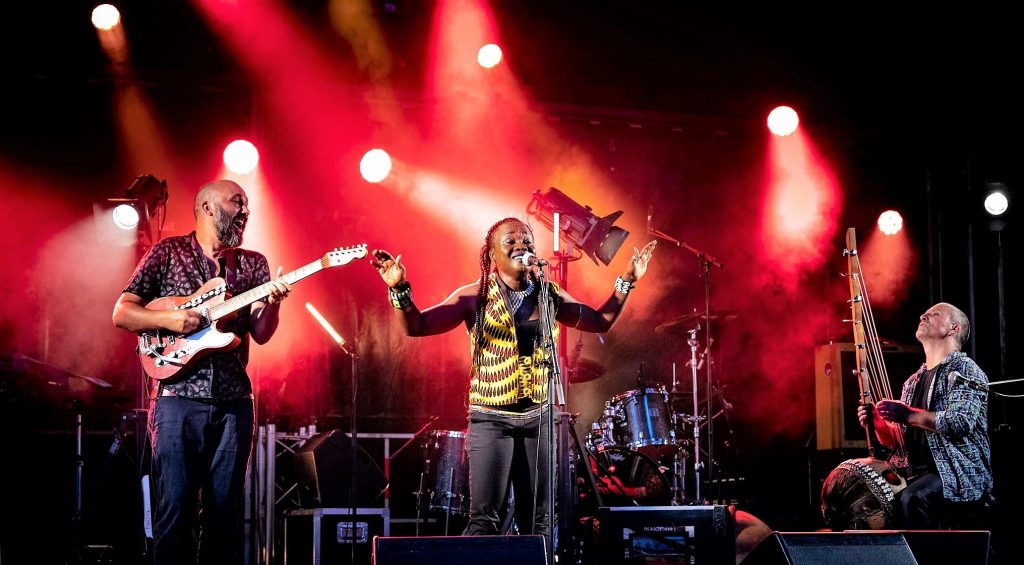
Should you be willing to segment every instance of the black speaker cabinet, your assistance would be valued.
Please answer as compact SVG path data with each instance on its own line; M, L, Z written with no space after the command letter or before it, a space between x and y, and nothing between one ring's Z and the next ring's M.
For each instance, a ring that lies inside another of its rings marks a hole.
M373 550L373 565L408 565L415 564L438 565L546 565L546 555L543 535L522 535L520 536L458 536L416 537L378 537L374 539Z
M599 509L601 563L622 564L662 563L667 562L697 565L735 563L735 522L726 505L710 506L690 506L608 507Z
M857 407L860 401L860 391L858 379L855 373L856 366L855 347L850 343L835 343L815 347L815 377L817 450L867 448L865 433L857 418ZM893 397L899 399L903 382L920 367L925 360L921 346L909 345L883 344L881 348Z
M907 542L899 532L840 532L792 533L774 532L758 544L744 560L741 565L866 565L870 564L901 565L917 565L917 561Z
M383 471L366 451L356 444L354 455L350 436L337 430L331 430L311 437L296 451L294 457L296 481L299 488L299 501L304 508L328 507L333 508L351 507L353 503L350 499L350 489L355 481L354 498L356 507L371 507L378 504L387 484Z
M909 530L901 532L908 543L919 565L986 565L989 561L991 546L991 535L990 531L972 530Z

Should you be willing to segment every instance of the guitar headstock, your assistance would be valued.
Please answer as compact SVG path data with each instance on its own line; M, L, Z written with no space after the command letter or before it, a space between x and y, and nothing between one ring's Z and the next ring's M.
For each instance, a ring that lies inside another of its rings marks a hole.
M363 258L367 256L367 244L361 244L359 245L342 248L337 248L327 253L322 257L321 262L324 268L340 266L346 265L354 260Z

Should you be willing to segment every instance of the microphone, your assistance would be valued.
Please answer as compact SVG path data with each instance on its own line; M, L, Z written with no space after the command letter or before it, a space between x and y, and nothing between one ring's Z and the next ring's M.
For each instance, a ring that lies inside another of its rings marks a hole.
M652 230L653 207L653 203L648 207L647 220L647 235L651 234Z
M522 263L527 266L544 266L549 263L545 260L541 259L531 252L527 252L522 255L517 257L516 256L516 260Z

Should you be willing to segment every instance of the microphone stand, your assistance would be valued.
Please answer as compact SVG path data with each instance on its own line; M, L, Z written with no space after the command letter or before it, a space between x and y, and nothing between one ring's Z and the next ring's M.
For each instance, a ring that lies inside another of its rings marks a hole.
M305 305L307 309L339 347L342 352L349 356L351 363L351 397L350 448L351 452L350 467L350 482L349 493L351 528L350 562L355 564L355 549L358 537L357 520L357 503L355 498L357 478L357 425L358 357L355 346L348 344L326 319L319 312L311 303L307 301Z
M562 385L557 345L552 338L556 321L549 292L550 282L544 272L543 265L538 265L537 271L540 284L539 295L541 346L548 350L549 368L547 396L548 405L546 415L548 427L547 431L548 441L549 463L547 471L549 475L548 490L548 514L546 548L548 563L554 563L553 558L554 552L555 492L557 480L557 473L554 431L554 408L556 403L563 407L565 400ZM536 517L536 489L539 479L534 485L534 512ZM535 516L533 522L536 528Z
M705 252L669 235L654 227L652 223L653 207L649 207L647 228L648 234L667 241L696 255L701 269L701 276L704 280L705 302L705 339L709 348L712 341L711 332L711 265L715 266L721 269L725 266L715 257ZM707 448L707 472L706 476L710 486L714 473L713 454L714 438L713 425L708 418ZM714 383L713 378L713 362L706 362L706 404L709 417L712 411ZM695 419L694 426L698 428L696 403L697 391L695 385L694 389ZM694 452L699 454L700 444L696 443ZM698 480L696 489L698 493L700 489Z

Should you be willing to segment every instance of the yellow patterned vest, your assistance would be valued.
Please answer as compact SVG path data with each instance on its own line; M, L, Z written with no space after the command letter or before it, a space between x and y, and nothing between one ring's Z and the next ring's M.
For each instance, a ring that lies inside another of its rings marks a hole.
M513 318L494 273L490 275L483 321L483 345L478 348L475 331L471 329L470 338L473 363L471 368L469 398L470 405L503 406L515 404L522 399L529 399L537 403L544 403L547 399L547 383L550 365L547 361L549 355L545 348L536 347L532 356L519 357ZM558 324L554 324L552 340L557 344L559 332ZM550 286L554 295L558 297L559 291L557 284L552 282Z

